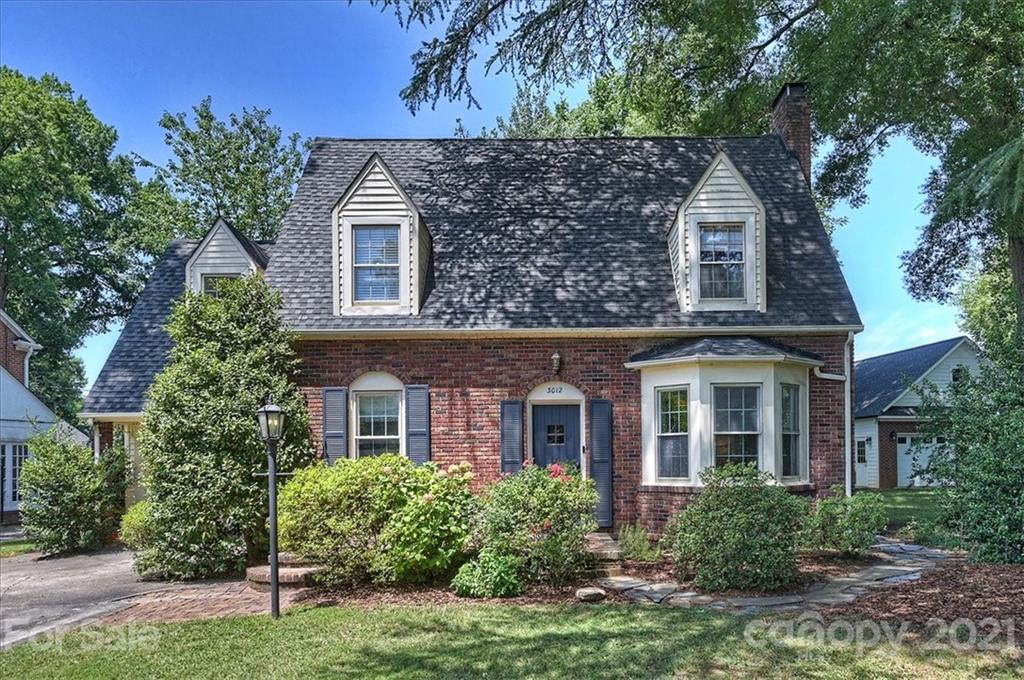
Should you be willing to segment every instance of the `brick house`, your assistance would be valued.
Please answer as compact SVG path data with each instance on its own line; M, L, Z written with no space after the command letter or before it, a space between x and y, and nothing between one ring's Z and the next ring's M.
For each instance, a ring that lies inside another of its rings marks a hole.
M854 455L855 485L859 487L884 488L919 486L926 482L914 469L926 466L935 446L944 442L942 438L917 434L922 420L917 410L922 402L916 388L927 382L943 389L955 384L962 372L976 373L984 360L978 347L968 337L961 336L862 360L855 364L855 391L854 404L855 432Z
M284 298L283 316L300 338L301 380L319 450L328 460L397 451L417 461L472 462L481 485L525 464L569 461L595 480L600 494L599 523L607 528L640 520L655 530L700 489L700 470L726 461L753 462L798 493L822 492L835 483L850 483L852 344L861 322L810 193L810 106L804 85L789 84L774 102L773 134L752 137L525 140L464 139L408 140L317 139L277 242L255 244L221 221L200 241L177 241L168 248L84 405L102 443L120 435L132 445L147 387L164 361L170 342L161 327L172 302L186 287L199 291L220 277L260 271Z

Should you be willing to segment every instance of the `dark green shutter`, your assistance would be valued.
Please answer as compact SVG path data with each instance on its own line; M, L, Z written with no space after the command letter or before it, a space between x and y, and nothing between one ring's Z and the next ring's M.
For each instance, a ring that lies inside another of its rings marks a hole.
M406 456L416 464L422 464L430 460L430 423L429 390L427 385L407 385L405 389L406 439Z
M524 456L524 433L523 402L516 400L503 400L500 404L500 439L501 469L502 473L514 473L521 470Z
M331 387L323 389L322 412L324 457L328 464L332 464L337 460L348 457L348 389L344 387Z
M604 399L592 399L590 403L590 476L594 480L599 496L598 504L595 511L595 517L600 527L613 527L612 468L612 401Z

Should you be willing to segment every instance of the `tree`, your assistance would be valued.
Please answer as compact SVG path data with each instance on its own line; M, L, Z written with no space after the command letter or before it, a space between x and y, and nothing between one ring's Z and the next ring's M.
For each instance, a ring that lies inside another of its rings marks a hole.
M245 234L257 240L270 240L276 237L302 171L304 146L297 132L285 136L280 127L269 124L270 109L243 108L241 115L231 113L225 123L213 114L211 97L207 97L192 109L192 120L184 113L165 113L159 122L173 157L163 166L141 159L141 165L155 169L154 178L144 186L138 210L147 222L157 223L160 215L171 216L175 236L200 237L218 217L222 217Z
M1005 250L996 253L987 271L980 268L966 279L958 292L957 303L961 310L959 324L988 354L1000 355L1012 350L1016 345L1020 331L1014 322L1017 302Z
M946 390L924 386L920 410L924 437L944 437L944 443L936 445L924 474L944 484L940 496L946 522L959 528L973 545L972 558L988 562L1024 563L1024 380L1024 341L1018 336L1015 343L992 355L993 364L982 366L978 376L968 375Z
M44 349L33 357L29 387L62 417L75 422L84 376L82 363L71 355L87 334L103 332L111 322L126 316L141 288L147 270L146 249L139 244L140 231L125 215L136 185L132 159L114 153L117 133L95 117L85 100L76 96L70 86L50 74L34 79L8 67L0 67L0 308L6 309Z
M139 571L175 578L193 578L240 571L265 543L267 501L266 478L256 475L266 469L265 448L258 431L255 412L269 397L286 411L285 430L278 451L278 467L283 473L312 461L308 416L304 400L292 381L298 369L292 334L282 328L279 312L282 299L257 274L240 279L220 282L217 296L187 292L173 307L167 328L174 343L167 366L156 378L149 391L139 438L139 450L143 463L143 481L150 504L147 526L153 544L136 554Z
M1024 218L993 199L999 192L978 192L994 174L970 175L973 168L996 162L1024 133L1024 5L1016 0L909 2L778 0L709 3L702 0L596 0L588 3L535 0L377 0L381 6L393 9L403 25L447 19L443 37L430 40L413 57L414 75L402 95L412 110L442 98L464 98L474 104L468 70L483 43L494 41L486 69L509 71L533 84L570 83L582 78L610 81L611 98L595 104L598 110L614 111L623 103L628 113L610 118L626 132L673 134L741 134L765 132L769 125L768 105L783 81L806 80L812 84L815 110L813 140L828 151L815 170L819 203L827 207L844 198L857 205L864 201L867 169L893 136L905 135L923 152L939 157L939 165L924 187L932 217L913 252L905 257L904 268L911 293L921 298L949 299L966 267L1002 243L1007 245L1018 298L1024 294ZM1017 316L1024 320L1024 303Z

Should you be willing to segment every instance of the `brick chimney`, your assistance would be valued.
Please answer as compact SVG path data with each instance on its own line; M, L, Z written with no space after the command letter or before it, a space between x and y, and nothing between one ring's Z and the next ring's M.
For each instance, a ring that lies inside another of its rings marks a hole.
M811 130L811 109L806 82L785 83L772 104L772 131L780 136L786 146L799 162L808 185L811 183L811 161L812 153Z

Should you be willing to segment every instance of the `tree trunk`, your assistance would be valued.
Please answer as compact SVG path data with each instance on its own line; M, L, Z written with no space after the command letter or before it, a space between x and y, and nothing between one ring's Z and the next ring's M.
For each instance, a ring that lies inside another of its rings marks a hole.
M1017 320L1020 327L1024 328L1024 235L1011 235L1008 239L1008 249L1010 270L1017 304Z

